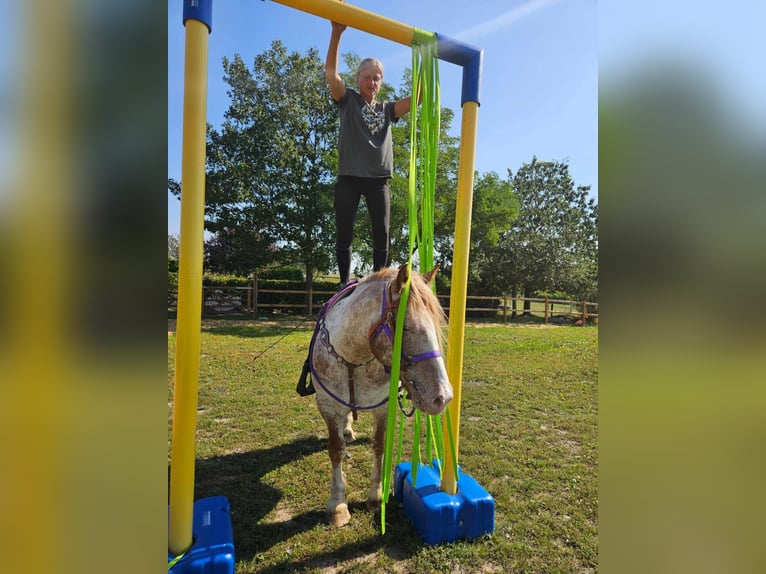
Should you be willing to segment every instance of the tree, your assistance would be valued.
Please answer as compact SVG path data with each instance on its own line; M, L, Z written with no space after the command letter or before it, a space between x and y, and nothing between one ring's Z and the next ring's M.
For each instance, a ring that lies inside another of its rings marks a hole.
M206 269L243 274L284 262L302 262L310 283L315 270L326 271L334 266L335 239L333 193L337 162L338 114L324 79L323 64L314 48L304 56L288 52L278 40L266 52L255 57L252 72L239 55L222 60L231 103L219 130L208 126L207 149L205 228L214 235L204 243ZM435 194L435 256L447 277L451 272L459 150L459 138L449 135L454 113L445 107L442 111ZM391 184L390 260L393 264L408 260L407 200L411 112L402 118L391 128L394 147L394 172ZM477 177L474 205L473 249L486 250L494 245L501 229L506 229L516 212L509 186L492 173ZM356 223L353 251L358 261L357 274L371 269L372 251L369 216L362 201ZM405 69L399 93L388 83L382 85L379 98L393 100L410 95L411 71ZM343 56L349 70L356 70L360 58L353 53ZM180 184L169 179L168 190L180 197ZM341 73L348 86L355 86L354 72ZM479 259L471 272L476 276Z
M332 185L336 160L334 156L337 118L324 77L323 64L316 49L310 49L307 54L289 53L281 42L275 40L269 50L255 57L252 72L239 55L223 60L224 78L230 87L228 92L231 102L220 130L208 129L207 153L206 228L215 234L217 240L210 244L222 265L240 273L279 263L299 261L305 268L307 280L311 283L315 271L326 269L334 252L334 226L332 203Z
M598 210L594 200L588 197L589 186L575 186L565 162L540 162L534 156L531 163L522 165L515 175L508 171L520 203L519 217L502 237L496 250L489 256L481 274L486 284L515 296L520 287L528 297L537 292L563 291L573 296L595 299L597 291ZM525 302L525 311L529 310L529 302Z
M494 171L483 174L476 173L473 192L470 245L469 284L481 292L496 291L491 282L495 275L489 264L500 239L519 215L519 202L512 189L510 181L502 181ZM446 271L451 274L452 261L454 245L454 227L457 189L456 185L447 187L440 200L440 207L437 211L437 245L445 263Z
M168 259L178 260L179 258L180 240L178 235L172 234L167 234L168 242Z
M449 108L441 108L440 131L434 195L434 260L441 265L441 273L447 275L451 274L452 244L454 233L455 209L459 156L459 138L449 134L454 114ZM402 262L408 259L409 231L407 224L407 209L406 200L409 183L410 123L413 118L410 113L399 129L402 136L394 131L395 145L398 137L403 139L402 147L407 151L400 164L395 160L395 173L393 181L396 193L392 200L392 220L394 207L401 213L402 224L396 231L398 249L391 250Z

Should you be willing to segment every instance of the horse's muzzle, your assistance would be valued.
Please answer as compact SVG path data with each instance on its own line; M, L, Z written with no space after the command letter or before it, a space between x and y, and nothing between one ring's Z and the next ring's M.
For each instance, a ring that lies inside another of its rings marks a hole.
M442 413L453 397L453 390L448 381L446 384L440 383L435 383L439 388L432 392L422 383L413 377L411 380L402 380L415 407L426 414L436 416Z

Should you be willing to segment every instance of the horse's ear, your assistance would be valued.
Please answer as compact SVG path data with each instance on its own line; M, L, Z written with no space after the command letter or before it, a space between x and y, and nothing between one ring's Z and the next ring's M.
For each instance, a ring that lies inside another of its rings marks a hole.
M432 282L435 278L439 269L440 265L438 263L431 271L425 274L423 274L423 277L425 281L430 286Z
M397 293L401 293L409 277L408 266L407 264L404 264L399 267L398 276L397 274L396 284L395 288Z

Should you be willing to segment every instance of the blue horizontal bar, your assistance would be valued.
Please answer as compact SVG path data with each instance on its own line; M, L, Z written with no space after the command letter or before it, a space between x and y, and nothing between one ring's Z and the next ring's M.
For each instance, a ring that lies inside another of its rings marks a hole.
M447 37L437 34L437 54L439 59L458 65L463 66L461 106L470 101L480 103L479 98L481 78L483 63L483 50Z

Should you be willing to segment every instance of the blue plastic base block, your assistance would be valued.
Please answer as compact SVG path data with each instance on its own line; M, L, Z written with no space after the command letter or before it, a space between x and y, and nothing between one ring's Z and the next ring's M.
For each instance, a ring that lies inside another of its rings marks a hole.
M234 556L233 530L231 525L229 501L223 496L215 496L198 500L194 503L192 531L193 537L193 543L190 549L168 572L175 574L233 574L235 570ZM174 557L168 556L169 563Z
M450 495L441 490L438 468L434 466L419 465L417 476L417 488L413 484L411 462L402 462L395 467L395 497L403 502L405 511L421 537L427 544L434 545L453 541L461 538L474 539L494 531L495 499L469 475L459 469L456 495Z

